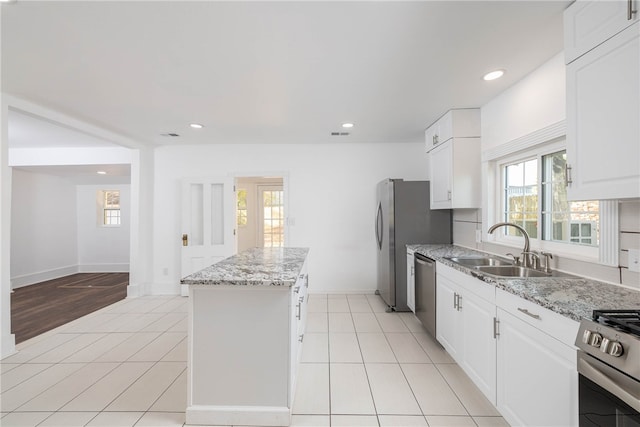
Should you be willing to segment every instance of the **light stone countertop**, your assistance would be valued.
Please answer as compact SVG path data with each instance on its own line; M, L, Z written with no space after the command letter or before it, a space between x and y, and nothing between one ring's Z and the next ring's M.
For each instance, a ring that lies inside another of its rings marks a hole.
M309 252L309 248L252 248L230 257L183 278L180 283L191 285L228 285L251 286L291 286L295 284Z
M491 276L474 269L465 267L446 259L446 257L481 256L486 256L491 254L454 245L407 245L408 248L485 282L493 284L498 288L523 298L579 322L582 318L591 319L593 310L602 309L640 309L640 291L577 276L557 277L507 278Z

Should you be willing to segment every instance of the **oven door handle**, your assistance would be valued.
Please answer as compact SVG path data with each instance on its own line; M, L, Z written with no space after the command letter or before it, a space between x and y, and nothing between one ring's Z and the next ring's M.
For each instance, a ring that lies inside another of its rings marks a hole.
M631 407L640 413L640 388L638 382L581 351L578 351L577 366L579 373L614 395Z

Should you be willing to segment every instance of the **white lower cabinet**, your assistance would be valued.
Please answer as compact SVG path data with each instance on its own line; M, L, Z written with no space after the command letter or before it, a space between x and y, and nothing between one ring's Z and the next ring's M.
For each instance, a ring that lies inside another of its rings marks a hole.
M577 399L578 395L578 380L576 368L576 350L503 310L498 307L499 335L497 350L498 385L497 390L497 408L511 426L552 426L565 427L578 425Z
M414 251L409 249L407 251L407 263L406 267L407 271L407 305L411 311L415 313L415 278Z
M482 392L497 408L510 425L517 426L578 426L578 377L576 365L576 348L572 345L580 324L572 320L442 264L437 263L436 317L436 338Z
M576 349L573 344L579 328L579 323L498 288L496 294L498 329L497 351L498 381L497 407L504 417L511 425L532 426L578 426L578 378L576 362Z
M439 341L489 400L494 404L496 403L496 347L493 332L495 312L495 304L492 300L495 296L493 286L485 283L441 264L437 264L436 317L436 337Z
M308 301L308 276L307 269L305 264L294 287L291 289L290 312L290 361L290 383L288 399L289 408L293 407L293 401L296 385L298 366L300 362L302 353L302 345L304 338L304 332L306 324Z

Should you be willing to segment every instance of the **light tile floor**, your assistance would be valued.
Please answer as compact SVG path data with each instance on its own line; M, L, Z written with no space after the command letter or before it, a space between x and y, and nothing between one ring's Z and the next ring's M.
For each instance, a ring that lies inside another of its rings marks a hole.
M5 427L34 426L93 426L116 427L144 426L157 427L184 425L186 401L187 317L187 298L177 297L146 297L127 299L18 345L19 352L0 362L0 425ZM509 426L436 341L429 336L412 313L386 313L382 300L374 295L329 295L311 294L309 301L309 311L292 420L292 426Z

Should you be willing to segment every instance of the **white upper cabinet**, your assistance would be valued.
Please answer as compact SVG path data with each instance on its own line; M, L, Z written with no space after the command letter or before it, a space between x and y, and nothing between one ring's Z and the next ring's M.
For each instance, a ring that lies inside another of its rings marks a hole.
M566 10L564 17L564 28L565 62L569 63L599 45L639 20L639 15L636 11L638 7L638 0L579 1L579 0Z
M636 13L628 19L628 3L624 1L600 1L578 1L565 11L565 24L566 40L573 40L573 47L568 48L567 60L581 55L567 65L567 136L568 196L570 200L614 199L640 197L640 95L640 23Z
M460 109L449 111L425 131L426 139L426 148L429 153L430 173L430 209L480 208L480 123L480 109Z
M425 131L425 135L426 151L428 152L437 146L447 141L452 138L471 138L480 136L480 109L454 109L447 112L428 128Z

